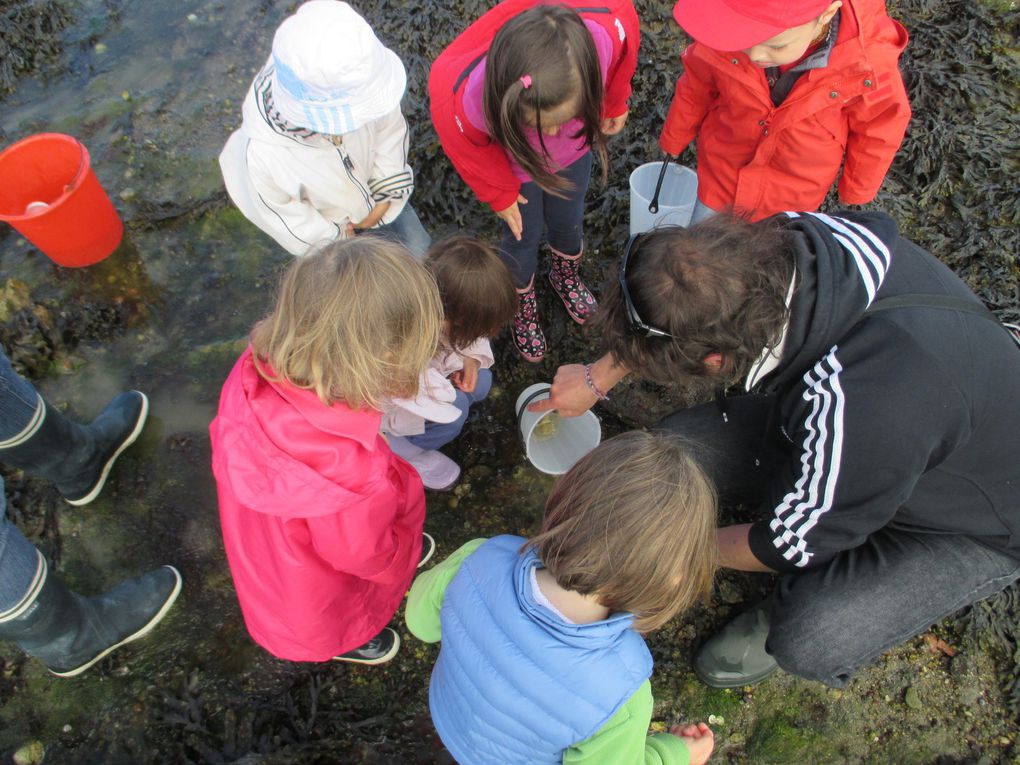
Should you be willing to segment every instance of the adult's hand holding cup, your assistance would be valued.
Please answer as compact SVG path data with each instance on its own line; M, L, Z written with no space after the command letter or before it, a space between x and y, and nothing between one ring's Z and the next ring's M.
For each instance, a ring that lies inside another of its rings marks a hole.
M580 416L589 410L599 400L587 385L583 364L568 364L558 368L549 392L549 397L530 403L527 408L530 412L539 413L556 409L561 417L568 418Z

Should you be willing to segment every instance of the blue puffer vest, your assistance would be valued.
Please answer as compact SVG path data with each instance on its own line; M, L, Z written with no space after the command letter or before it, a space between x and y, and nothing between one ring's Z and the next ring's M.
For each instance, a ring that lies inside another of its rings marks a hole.
M604 725L651 674L652 659L642 637L631 628L633 615L622 613L592 624L570 624L534 601L529 572L541 565L533 549L520 556L517 551L526 540L515 536L498 536L487 541L466 559L445 592L441 613L442 648L431 679L430 704L433 721L446 747L461 765L562 763L562 750L591 736Z

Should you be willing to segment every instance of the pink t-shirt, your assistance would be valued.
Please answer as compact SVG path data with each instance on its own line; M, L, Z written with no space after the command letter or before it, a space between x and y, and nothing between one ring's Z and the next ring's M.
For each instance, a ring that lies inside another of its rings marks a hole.
M575 118L561 125L557 134L543 136L546 151L549 158L548 165L550 169L562 169L572 164L590 149L582 137L576 138L571 137L581 129L583 124L580 119ZM484 79L487 57L483 59L469 75L464 89L463 106L465 114L472 126L483 132L488 133L484 115L483 102ZM593 38L599 60L603 81L605 83L612 54L612 41L605 29L595 23L585 20L585 24ZM524 183L533 180L508 153L509 164L515 176ZM541 145L536 128L526 127L524 132L530 145L541 154Z

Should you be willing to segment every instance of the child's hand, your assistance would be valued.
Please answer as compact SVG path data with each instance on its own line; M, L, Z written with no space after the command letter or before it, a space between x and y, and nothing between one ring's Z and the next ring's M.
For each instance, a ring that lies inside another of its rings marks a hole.
M501 218L507 225L511 233L520 242L523 229L523 223L519 208L519 204L527 204L527 199L519 193L517 201L510 206L500 211L496 211L497 216Z
M370 228L374 226L379 222L390 207L390 200L386 200L376 203L368 215L360 222L348 224L348 234L353 235L361 230Z
M615 135L621 132L626 123L630 111L625 111L624 113L615 117L610 117L603 120L600 127L602 133L606 135Z
M690 755L690 765L703 765L709 760L714 748L714 734L707 724L702 722L695 724L675 725L668 729L670 733L683 739L687 745Z
M464 365L462 369L451 374L450 377L456 387L466 393L473 392L477 384L480 362L476 359L469 357L464 357L463 361Z

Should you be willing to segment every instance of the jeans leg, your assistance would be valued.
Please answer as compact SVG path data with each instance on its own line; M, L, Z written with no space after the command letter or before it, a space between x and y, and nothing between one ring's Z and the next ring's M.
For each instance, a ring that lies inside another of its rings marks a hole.
M397 217L390 223L378 227L376 231L393 236L405 246L417 260L422 261L431 243L431 238L424 228L414 208L408 202Z
M544 216L543 209L547 196L535 182L522 183L520 193L528 200L527 204L518 204L522 220L522 235L519 241L514 238L505 222L501 222L501 241L499 255L514 277L516 286L521 289L528 285L536 270L538 249L542 238Z
M458 389L454 403L461 413L457 419L449 423L426 422L424 434L407 436L406 440L422 449L437 449L447 444L453 440L460 434L467 419L471 406L485 398L491 389L492 379L491 371L487 369L479 369L476 387L472 392L466 393Z
M471 393L467 394L472 405L485 399L490 392L493 380L491 369L479 369L477 375L477 381L474 389Z
M550 247L565 255L572 256L581 252L583 237L583 224L586 192L589 186L593 161L592 153L590 151L557 174L573 183L573 187L565 198L548 195L545 202L544 218Z
M6 503L3 481L0 477L0 621L11 614L33 588L36 578L41 575L41 557L37 550L23 535L19 529L6 518Z
M0 348L0 449L4 446L3 442L11 439L23 433L36 417L41 405L40 396L32 385L14 371L6 354Z
M713 480L723 501L756 504L764 495L768 484L785 455L777 428L772 421L776 398L770 396L749 394L725 399L677 411L661 420L657 426L691 440L701 465Z
M804 572L781 576L774 593L767 649L787 672L837 687L845 685L854 672L887 650L926 630L930 625L968 605L992 595L1020 578L1020 561L963 536L915 533L888 527L872 534L862 546L842 553L828 563Z
M471 401L466 393L458 390L453 404L461 411L457 419L448 423L426 421L424 434L406 436L406 440L422 449L437 449L449 443L459 435L468 416Z

